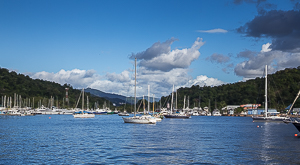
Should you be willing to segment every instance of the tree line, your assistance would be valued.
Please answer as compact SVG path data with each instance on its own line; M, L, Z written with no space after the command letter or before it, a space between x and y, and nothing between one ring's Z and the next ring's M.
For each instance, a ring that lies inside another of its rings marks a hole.
M32 102L34 97L34 104L33 104L36 109L40 102L45 106L49 103L49 99L52 97L54 101L54 106L58 106L61 108L75 108L78 99L80 95L81 91L80 89L75 89L69 84L60 85L60 84L53 82L37 79L33 79L26 75L21 74L17 74L17 73L4 68L0 68L0 94L1 104L4 103L1 96L12 97L13 100L15 92L25 100L29 100L29 98ZM96 103L102 109L102 105L106 103L107 106L113 106L109 101L103 98L91 95L88 92L84 95L89 97L89 109L95 108ZM66 89L64 88L68 88L68 96L69 102L66 101ZM81 108L81 100L78 104L78 107ZM85 108L87 105L87 101L85 96Z
M220 109L228 105L258 104L264 105L265 100L264 96L265 82L265 77L259 77L243 82L239 82L228 84L224 84L217 86L206 86L200 87L199 85L195 85L191 87L179 88L177 91L177 108L183 108L184 101L184 97L189 98L189 108L198 107L209 107L210 104L211 109ZM276 73L268 75L268 107L276 109L279 111L283 112L287 106L291 104L293 101L300 88L300 66L296 68L288 68L284 70L277 71ZM162 103L170 103L171 94L168 96L162 97L161 100ZM294 107L300 107L300 101L297 101ZM186 102L186 108L187 106L187 101Z

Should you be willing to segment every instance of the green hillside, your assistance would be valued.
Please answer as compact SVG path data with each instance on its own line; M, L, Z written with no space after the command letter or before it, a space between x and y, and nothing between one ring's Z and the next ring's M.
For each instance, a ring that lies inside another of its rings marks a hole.
M6 69L0 67L0 104L2 104L2 96L9 96L13 98L15 93L22 96L23 102L27 102L34 99L34 107L38 107L38 102L41 101L43 105L47 106L52 95L55 100L53 106L57 106L57 99L59 107L68 108L74 108L81 91L73 88L70 84L61 85L57 83L38 79L32 79L28 76L22 74L18 74L14 71L10 72ZM201 108L209 105L210 100L211 109L215 109L215 103L218 109L227 105L256 104L254 103L263 104L264 100L264 78L257 78L243 82L239 82L231 84L225 84L213 87L207 86L201 87L197 86L193 86L189 88L182 88L178 89L178 108L182 108L183 104L184 96L189 97L190 108L197 107L199 106L199 99ZM300 88L300 67L297 68L287 69L279 71L274 74L268 75L268 100L269 98L268 107L282 111L290 104L291 104ZM101 108L105 101L107 105L110 103L111 109L113 109L112 103L105 99L86 93L89 97L89 108L94 108L96 101ZM65 99L65 88L69 88L69 106L62 101ZM170 102L170 96L161 97L161 103L165 108L167 102ZM127 104L126 107L127 111L132 111L132 105ZM300 101L297 101L295 107L300 107ZM81 101L77 106L81 108ZM118 109L122 110L123 106L118 107Z
M247 82L239 82L231 84L225 84L218 86L213 87L207 86L201 87L197 86L193 86L189 88L182 88L178 89L177 93L178 97L178 108L182 108L184 103L183 104L185 94L187 99L189 95L190 108L197 107L199 106L199 97L201 101L200 104L201 107L209 106L209 102L210 100L211 109L215 109L215 104L218 109L227 105L258 104L263 104L264 100L264 77L245 81ZM269 108L274 108L282 112L294 99L300 88L300 66L296 68L282 70L277 72L273 74L268 75L268 104ZM165 96L167 97L162 97L162 103L171 102L165 100L169 100L170 96ZM300 107L300 101L297 101L295 107ZM186 105L187 107L187 100Z
M58 102L59 107L68 108L74 108L81 92L81 90L75 89L69 84L60 85L60 84L54 82L46 81L38 79L32 79L28 76L22 74L18 74L13 71L9 72L6 68L0 68L0 93L1 105L2 103L2 96L11 97L14 99L14 93L21 95L22 99L24 103L28 103L30 98L31 104L34 97L34 105L35 109L38 105L39 100L44 106L48 106L51 95L54 99L54 107ZM104 102L109 103L106 99L94 96L92 96L88 93L84 94L89 96L89 108L93 108L96 102L101 108ZM65 88L69 88L68 94L69 100L69 106L66 101L64 103L65 97L65 92L66 94ZM81 100L78 105L81 109ZM86 103L86 97L85 100Z

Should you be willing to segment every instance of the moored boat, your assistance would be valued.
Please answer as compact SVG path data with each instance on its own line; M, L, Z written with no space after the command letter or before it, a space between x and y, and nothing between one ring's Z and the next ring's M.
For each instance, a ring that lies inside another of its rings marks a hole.
M95 114L90 113L86 113L84 110L84 87L82 90L82 110L81 108L82 112L81 110L82 113L74 113L74 118L94 118L95 116Z
M265 115L263 116L252 116L253 121L282 121L287 119L286 117L282 117L278 115L271 115L275 113L272 113L268 112L268 102L267 97L268 99L267 94L268 94L267 89L267 64L265 67Z
M293 117L289 117L288 119L283 120L283 122L288 123L292 123L296 128L299 132L298 134L296 134L294 135L299 137L300 136L300 118ZM294 100L294 101L290 107L287 114L289 116L296 101L299 97L300 95L300 89L295 99Z
M165 118L170 118L183 119L187 119L191 118L191 115L183 113L182 114L180 113L172 113L173 105L173 98L174 88L174 84L173 86L172 94L171 103L171 110L170 114L164 115Z
M153 117L149 117L145 115L140 116L136 116L136 57L135 60L135 79L134 96L134 116L132 117L122 117L124 122L124 123L128 123L143 124L154 124L156 123L156 119Z
M164 115L165 118L173 118L182 119L186 119L191 118L191 116L186 114L167 114L169 115Z

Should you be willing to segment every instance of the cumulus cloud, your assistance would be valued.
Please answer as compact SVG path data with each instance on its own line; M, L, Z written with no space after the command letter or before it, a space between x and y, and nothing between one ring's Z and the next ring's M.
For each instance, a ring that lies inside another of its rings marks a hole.
M188 80L190 81L183 86L190 86L190 84L192 85L207 86L215 86L219 85L224 84L224 82L214 78L210 78L204 75L199 75L201 76L197 76L196 79L190 80Z
M207 33L227 33L228 31L223 29L217 28L218 29L204 30L198 30L198 32Z
M63 69L56 73L52 73L46 72L44 71L35 73L30 75L32 78L39 79L56 82L57 83L64 84L66 83L71 84L76 87L79 88L85 87L89 84L93 82L98 79L99 79L100 76L98 74L97 75L95 70L83 70L75 69L68 71L67 71Z
M108 80L113 81L119 82L123 83L128 81L129 79L130 81L131 73L127 70L123 71L123 72L119 74L113 73L107 73L106 76Z
M160 43L157 43L153 45L145 51L135 54L132 55L131 58L136 56L140 60L139 65L140 67L144 67L150 70L159 70L164 71L166 72L176 68L188 68L191 64L191 62L197 59L200 55L199 49L204 43L201 38L197 38L197 39L194 43L190 48L180 49L171 50L170 48L171 42L172 44L175 40L176 39L166 41L166 42L161 45Z
M144 51L140 52L135 54L133 53L130 58L131 59L137 58L139 60L149 60L159 56L163 54L165 54L169 53L171 49L171 45L173 42L178 40L179 39L172 38L162 43L158 42L155 43L149 48Z
M177 40L173 38L162 43L158 42L154 44L149 48L142 52L134 54L129 58L139 57L139 64L137 70L137 96L147 95L148 84L150 88L151 96L153 93L157 97L166 96L171 93L173 84L178 87L189 87L193 85L208 86L219 85L225 83L217 79L209 78L206 76L199 76L194 80L189 74L189 67L192 61L197 59L200 55L199 49L204 43L199 37L190 48L171 50L170 45ZM133 96L134 92L134 71L130 69L125 70L120 73L107 73L104 75L99 75L93 70L85 70L75 69L67 71L63 69L56 73L40 72L29 75L33 78L42 79L56 82L62 84L69 83L75 88L84 88L88 87L110 93L114 93L126 96Z
M256 54L254 56L242 62L237 64L234 69L235 74L239 76L241 76L245 78L253 78L263 76L263 73L265 65L268 65L268 71L269 73L273 73L279 70L286 68L296 67L299 66L300 62L300 53L291 53L280 51L270 51L266 52L260 51L262 52L252 52L252 54Z
M205 59L208 61L215 62L222 64L222 63L226 63L230 61L230 57L226 56L222 54L219 54L215 53Z
M134 92L134 74L131 70L126 70L120 73L108 73L103 76L99 75L93 70L88 71L84 70L75 69L68 71L62 70L56 73L50 73L45 71L36 73L30 76L33 78L41 79L45 80L52 81L62 84L66 83L70 84L75 88L84 88L88 87L100 90L104 92L110 93L114 93L126 96L133 96ZM193 85L208 86L221 85L219 84L225 83L215 78L209 78L203 75L199 76L195 79L189 76L189 69L177 68L172 70L168 72L164 72L159 70L152 71L147 69L143 67L139 67L137 74L137 96L147 95L148 91L147 90L148 85L150 85L151 90L151 96L153 93L157 97L166 96L170 94L172 89L173 83L177 88L182 87L189 87Z
M272 50L273 49L268 48L272 45L269 43L262 45L262 49L261 52L268 52Z
M155 71L149 70L144 67L139 67L137 73L137 92L136 90L138 96L147 95L148 93L148 85L150 85L150 91L151 95L153 94L157 97L166 96L170 94L172 89L173 83L177 88L182 87L189 87L193 85L197 85L204 86L204 85L209 86L219 85L225 83L217 79L211 78L206 77L208 76L199 76L195 79L194 79L188 75L189 69L177 68L167 72L156 70ZM120 82L118 76L121 76L122 73L118 74L114 74L113 79L111 76L109 80L97 80L90 84L89 87L103 91L111 93L116 93L127 96L132 96L134 92L134 75L130 74L132 75L125 80L127 81Z
M246 36L259 38L263 37L267 37L272 38L272 45L269 47L273 50L277 50L289 52L300 52L300 24L298 23L300 19L300 11L291 10L287 11L277 10L272 10L260 15L256 16L253 20L238 28L237 27L237 32L241 33L246 35Z

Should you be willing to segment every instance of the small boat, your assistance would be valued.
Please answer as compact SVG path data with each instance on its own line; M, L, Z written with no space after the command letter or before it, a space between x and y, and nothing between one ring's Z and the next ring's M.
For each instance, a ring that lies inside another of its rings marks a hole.
M100 108L96 109L93 113L96 115L100 115L107 114L107 111L103 109L98 109Z
M136 116L127 118L123 117L124 122L127 123L143 124L155 124L157 120L153 117L149 115L143 115L141 116Z
M129 112L128 114L125 110L124 112L119 112L118 115L121 116L129 116Z
M274 113L268 113L268 106L267 93L268 95L267 88L267 64L265 67L265 116L252 116L253 121L282 121L287 119L286 117L282 117L278 115L271 115Z
M76 118L93 118L96 116L94 114L84 113L80 114L75 114L73 115L75 119Z
M213 112L213 116L222 116L219 110L217 109L216 108Z
M76 118L94 118L95 116L95 114L90 113L86 113L84 110L84 87L82 90L82 107L81 111L82 109L81 113L76 113L73 115L75 119Z

